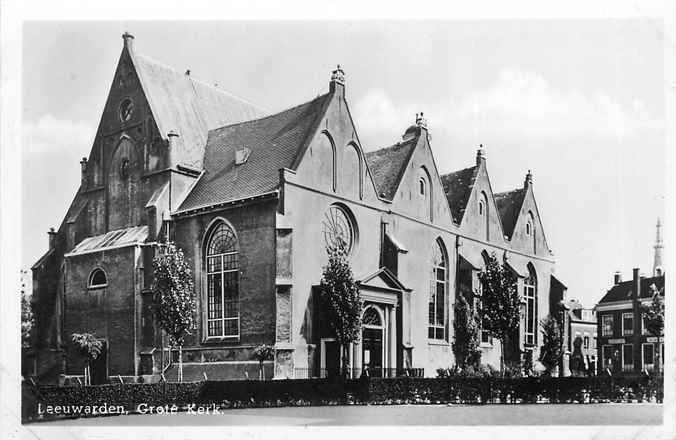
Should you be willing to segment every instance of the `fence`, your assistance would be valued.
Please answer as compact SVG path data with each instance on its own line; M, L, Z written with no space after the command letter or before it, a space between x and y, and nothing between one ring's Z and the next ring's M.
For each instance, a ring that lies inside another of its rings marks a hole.
M366 376L372 378L418 377L424 377L424 368L350 368L347 372L346 378L357 379ZM313 369L305 368L296 368L294 371L294 379L320 379L340 377L342 369L338 368L317 368Z

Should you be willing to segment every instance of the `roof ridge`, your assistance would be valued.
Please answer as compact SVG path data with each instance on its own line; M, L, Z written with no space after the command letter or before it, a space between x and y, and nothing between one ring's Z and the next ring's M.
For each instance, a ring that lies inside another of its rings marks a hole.
M417 136L404 141L399 141L396 143L391 145L367 152L363 153L366 155L374 154L380 152L402 146L416 140Z
M267 112L268 110L251 101L236 94L228 90L216 86L198 78L182 73L175 68L163 62L159 61L154 58L144 54L135 52L133 56L139 57L148 62L170 71L176 75L187 79L192 82L198 83L220 93L223 93L229 96L252 106L261 111Z
M218 131L224 129L265 120L266 119L272 118L309 104L313 103L320 99L330 95L330 93L326 93L310 100L297 105L293 106L272 114L236 123L226 125L212 129L208 131L209 133Z
M524 188L516 188L516 189L500 192L494 193L494 197L503 196L508 195L514 193L522 192L526 189Z
M461 172L471 170L469 169L474 169L478 167L478 165L475 165L468 167L458 170L449 172L445 174L440 175L440 177L448 176L452 174L456 174Z

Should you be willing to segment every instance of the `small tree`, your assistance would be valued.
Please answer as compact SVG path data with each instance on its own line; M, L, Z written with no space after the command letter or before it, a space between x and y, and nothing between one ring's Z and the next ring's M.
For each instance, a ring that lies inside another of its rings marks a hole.
M323 275L320 283L322 302L327 313L328 322L335 334L336 338L342 349L341 364L343 376L346 377L349 370L349 344L359 340L361 331L361 317L363 305L357 285L353 278L352 270L347 259L347 250L344 242L339 239L335 246L327 247L328 257L328 262L323 271Z
M273 359L274 353L274 348L267 345L263 344L256 347L253 352L253 356L259 363L259 377L260 381L265 379L263 365L264 361Z
M541 321L542 329L543 343L541 350L539 359L546 369L545 373L551 375L553 369L557 367L561 358L563 350L563 338L560 324L555 318L549 315Z
M489 334L501 342L501 357L500 361L501 371L504 375L505 353L505 345L508 339L519 326L521 304L517 288L516 276L501 264L493 253L488 259L484 270L479 273L479 278L482 288L482 307L481 311L483 327Z
M92 333L81 333L83 334L73 333L72 336L72 341L76 346L81 355L85 358L84 379L85 385L91 385L91 374L90 369L92 361L98 358L102 351L103 345L102 341L98 340Z
M664 299L657 289L654 287L652 300L650 304L643 307L642 311L646 329L650 334L658 339L664 336L664 318L665 308ZM656 371L659 372L660 366L660 355L659 344L654 345L654 350L656 362Z
M456 362L459 367L464 370L470 367L477 369L480 365L481 361L480 338L479 334L480 330L479 319L476 310L470 306L463 294L458 294L454 307L454 334L452 347Z
M178 346L179 352L179 359L178 380L183 381L182 347L184 339L194 327L194 316L196 312L192 274L181 249L177 248L174 243L170 242L165 245L158 256L153 259L154 277L152 288L155 306L155 314L159 325L168 335L172 344Z
M22 276L20 293L21 297L21 328L22 348L30 348L30 334L34 324L34 316L30 300L30 296L26 293L25 285L23 279L25 275L26 271L22 269L21 274Z

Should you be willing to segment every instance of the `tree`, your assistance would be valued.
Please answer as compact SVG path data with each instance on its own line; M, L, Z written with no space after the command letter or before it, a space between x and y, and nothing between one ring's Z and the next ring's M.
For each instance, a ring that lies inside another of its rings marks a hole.
M645 328L651 335L658 339L664 336L664 320L665 306L663 297L657 289L653 285L653 294L651 303L642 307L643 316ZM658 344L654 344L654 350L656 362L656 369L659 373L660 365L660 352Z
M20 292L21 298L21 328L22 348L30 348L30 334L34 324L34 316L30 300L30 296L26 293L24 277L28 271L22 270L21 273L21 288Z
M263 364L265 360L269 360L273 359L274 353L274 348L270 346L264 344L256 347L253 352L253 356L259 363L259 380L264 380L265 379L264 375Z
M546 374L551 375L552 370L557 367L561 358L563 351L563 336L561 330L561 326L558 320L549 314L546 318L541 321L543 341L539 359L546 369Z
M328 262L324 268L320 286L322 302L327 313L327 318L329 325L335 334L336 340L342 348L341 364L343 376L346 377L349 370L349 345L359 340L361 331L361 317L363 305L357 284L354 280L351 268L347 259L347 250L344 242L338 238L336 245L327 248Z
M85 385L91 385L91 374L90 369L92 361L98 358L102 351L103 345L102 341L96 338L93 333L73 333L71 336L73 342L76 346L81 355L83 355L85 359L84 378Z
M452 346L457 365L464 370L470 367L478 368L481 362L480 337L479 335L480 331L479 319L475 309L471 307L463 295L459 293L454 306L454 334Z
M154 298L155 312L158 324L168 335L172 344L178 346L179 352L178 382L183 380L182 346L185 337L195 327L194 318L196 311L192 273L184 257L183 251L170 242L161 247L160 254L153 259L154 277L152 288Z
M515 275L501 264L493 253L487 260L485 269L478 274L482 289L482 305L481 309L483 328L493 337L501 341L501 371L504 375L505 353L505 345L508 339L519 326L521 301L517 289L517 281Z

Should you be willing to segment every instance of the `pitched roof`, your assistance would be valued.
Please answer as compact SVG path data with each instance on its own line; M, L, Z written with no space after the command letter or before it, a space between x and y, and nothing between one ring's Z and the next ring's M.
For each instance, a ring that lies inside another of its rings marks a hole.
M504 233L511 239L526 193L526 189L521 188L511 191L494 194L494 199L496 203L502 224Z
M148 236L148 226L136 226L134 227L111 231L104 234L86 238L74 247L72 251L65 255L65 257L90 253L108 249L130 246L137 244L144 243Z
M451 211L454 220L457 224L461 222L479 170L479 165L467 168L440 176L442 183Z
M292 168L296 158L303 153L310 138L317 128L331 100L332 94L326 94L316 98L311 101L270 116L220 128L209 132L204 159L204 172L178 209L184 211L263 194L276 188L279 182L279 169L284 168ZM245 148L250 150L248 158L243 164L235 165L236 151Z
M599 304L609 302L624 301L631 300L633 292L633 280L628 280L615 285L610 289L599 302ZM655 286L662 295L664 294L664 276L657 276L659 277L640 278L640 298L651 298L653 293L651 287L654 283Z
M265 112L260 108L217 87L209 85L140 54L134 52L132 59L143 88L162 136L166 138L168 132L175 129L179 134L179 161L193 167L201 168L208 131L229 124L237 123L262 116Z
M366 160L373 177L379 196L383 197L388 200L392 200L403 176L405 168L414 149L417 143L418 138L414 137L405 141L396 143L392 146L369 152L365 154Z

